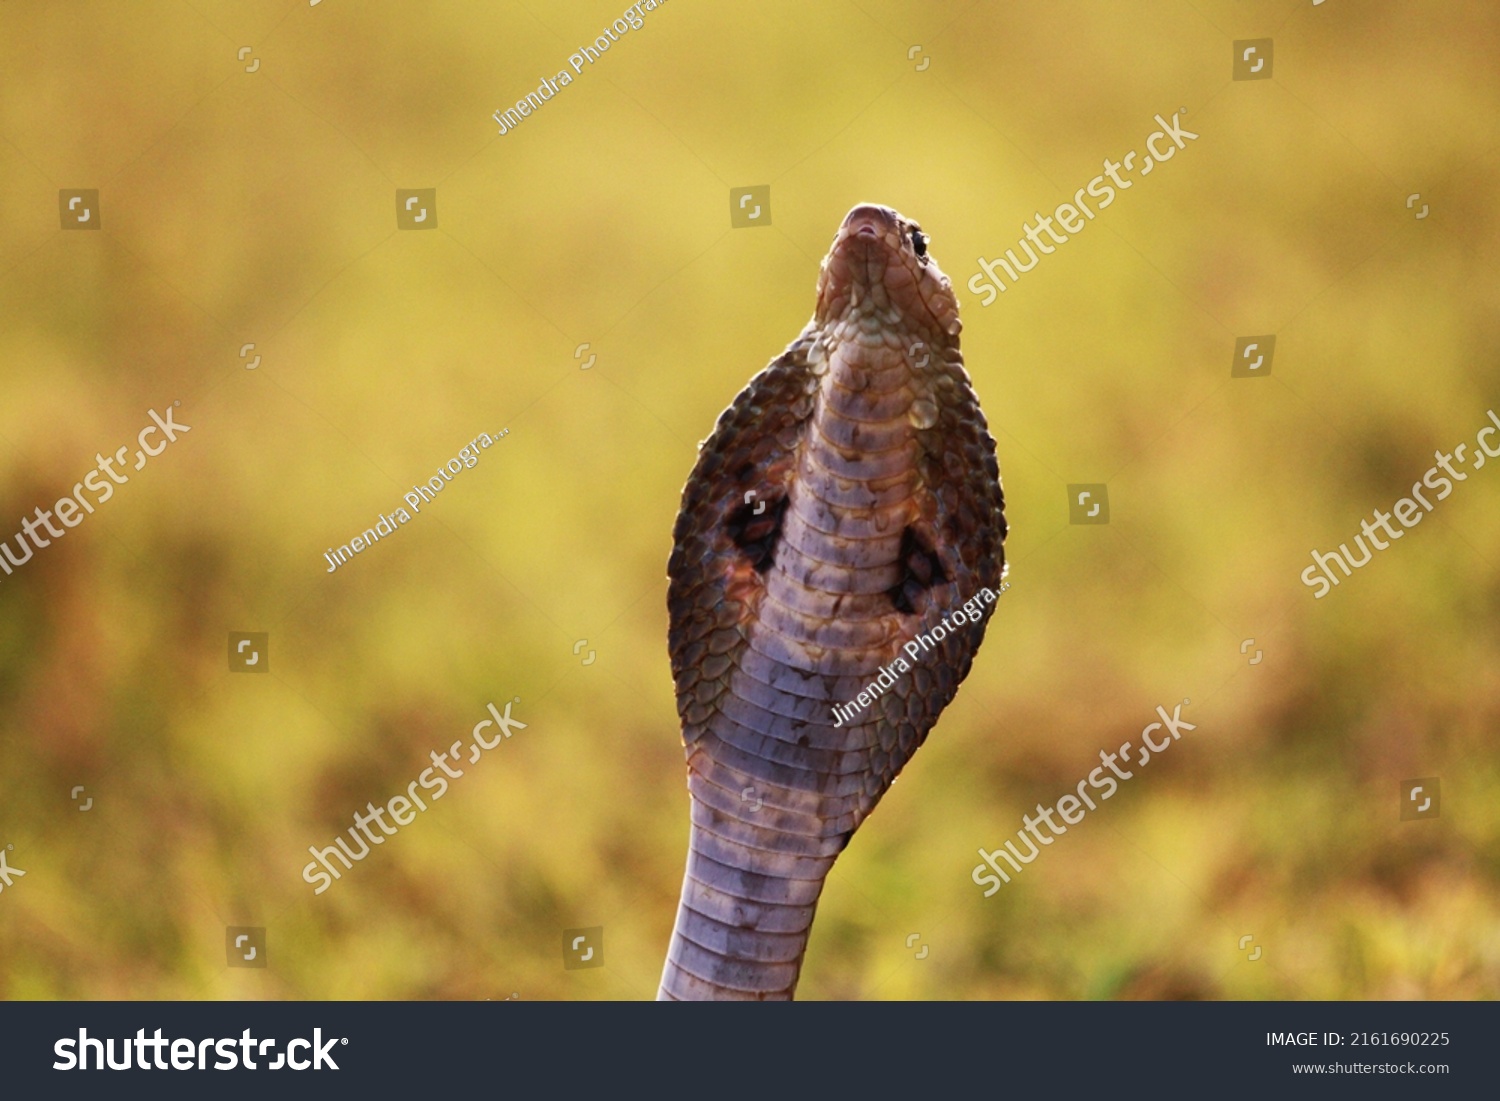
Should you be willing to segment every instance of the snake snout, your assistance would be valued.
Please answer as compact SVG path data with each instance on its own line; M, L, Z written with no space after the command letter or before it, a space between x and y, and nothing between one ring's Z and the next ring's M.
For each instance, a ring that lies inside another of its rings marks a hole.
M861 204L856 206L847 214L843 224L843 230L846 235L861 235L879 238L883 237L897 228L896 212L887 207L875 204Z

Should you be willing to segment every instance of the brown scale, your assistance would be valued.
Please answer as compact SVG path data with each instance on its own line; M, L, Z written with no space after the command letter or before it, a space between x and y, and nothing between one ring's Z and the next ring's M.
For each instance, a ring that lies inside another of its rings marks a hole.
M915 224L886 207L862 205L847 215L820 272L815 317L795 342L752 381L721 416L684 488L668 569L669 647L687 761L692 826L683 892L659 999L789 999L793 997L819 893L835 858L916 751L970 669L993 604L912 660L903 647L987 589L998 594L1005 569L1003 500L995 447L960 357L958 308L948 279L926 253L926 238ZM863 709L854 698L900 656L913 667Z

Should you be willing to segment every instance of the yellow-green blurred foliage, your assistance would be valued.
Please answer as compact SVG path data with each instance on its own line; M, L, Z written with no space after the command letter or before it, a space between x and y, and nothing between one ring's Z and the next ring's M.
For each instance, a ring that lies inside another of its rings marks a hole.
M0 538L53 501L175 399L190 431L62 540L0 583L0 843L26 875L0 893L0 996L22 998L641 998L653 996L680 886L689 811L665 645L664 572L681 484L719 411L809 318L818 263L849 206L877 200L920 220L963 301L967 363L996 435L1007 494L1012 582L961 695L831 875L800 989L806 998L1487 997L1500 996L1499 469L1476 472L1401 540L1321 601L1297 580L1311 552L1348 540L1500 406L1497 11L1488 3L1253 2L668 2L508 135L491 120L621 13L625 2L11 2L0 6ZM1186 697L1196 729L989 900L969 880L977 847L995 848L1167 706ZM310 845L329 845L355 812L399 793L496 701L530 724L320 897L299 876ZM985 309L963 284L990 258L1178 110L1197 138ZM321 554L372 524L481 431L510 433L400 532L330 575ZM231 630L271 632L269 676L230 675L225 639ZM270 967L226 969L224 926L267 926ZM57 191L99 188L102 232L59 232ZM437 187L437 230L396 231L395 189ZM1230 379L1236 336L1277 335L1270 379ZM1273 79L1230 81L1233 40L1275 37ZM604 968L564 971L561 930L604 925ZM1069 526L1065 485L1107 482L1109 526ZM1398 821L1399 782L1440 776L1441 819ZM729 189L769 183L772 226L731 230Z

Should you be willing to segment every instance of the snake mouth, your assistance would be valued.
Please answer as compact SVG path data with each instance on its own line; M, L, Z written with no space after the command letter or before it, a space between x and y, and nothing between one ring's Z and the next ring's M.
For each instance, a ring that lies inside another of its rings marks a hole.
M840 237L855 236L886 237L899 231L899 219L895 212L889 208L875 204L862 204L853 208L846 216L840 230Z
M862 204L853 208L846 216L837 235L833 251L846 253L850 259L874 260L882 253L900 255L903 232L900 216L890 208L873 204Z

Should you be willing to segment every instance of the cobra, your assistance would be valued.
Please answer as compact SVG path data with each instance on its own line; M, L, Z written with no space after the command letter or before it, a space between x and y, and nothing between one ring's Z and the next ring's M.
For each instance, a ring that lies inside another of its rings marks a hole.
M959 306L918 225L885 206L859 205L847 214L821 267L814 316L798 338L736 397L703 445L685 486L668 567L669 651L686 757L691 819L686 875L658 997L664 1000L790 1000L795 992L819 896L834 861L916 751L968 673L994 607L992 596L975 614L942 620L986 590L999 590L1005 573L1003 496L994 443L959 352ZM911 669L857 710L847 707L883 670L909 657ZM906 649L921 634L933 644Z

